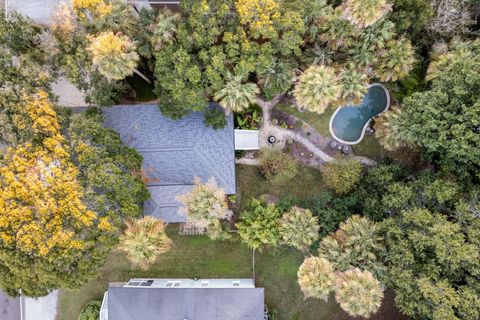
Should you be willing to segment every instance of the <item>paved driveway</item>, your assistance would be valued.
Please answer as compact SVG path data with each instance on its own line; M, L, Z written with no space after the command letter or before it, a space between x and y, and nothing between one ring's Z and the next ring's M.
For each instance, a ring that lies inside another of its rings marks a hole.
M51 21L53 13L55 12L59 4L63 2L70 3L72 0L2 0L7 2L8 11L17 11L32 18L33 19L41 23L45 23L47 24Z
M0 290L0 319L5 320L21 320L20 315L20 299L18 298L11 298L7 296L2 292Z

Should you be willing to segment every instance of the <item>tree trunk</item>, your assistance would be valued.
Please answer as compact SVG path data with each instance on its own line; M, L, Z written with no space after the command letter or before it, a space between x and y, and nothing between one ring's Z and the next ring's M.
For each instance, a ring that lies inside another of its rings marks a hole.
M255 249L253 249L252 252L252 263L253 277L254 285L256 282L255 266Z
M151 82L146 76L136 69L133 70L133 71L148 83L151 84Z

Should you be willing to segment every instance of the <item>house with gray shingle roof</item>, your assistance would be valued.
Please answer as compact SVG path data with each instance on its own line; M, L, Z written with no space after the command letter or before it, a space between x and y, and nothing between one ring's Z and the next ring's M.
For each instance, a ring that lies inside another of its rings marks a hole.
M103 299L100 315L100 320L155 320L159 319L172 320L264 320L265 315L264 308L264 288L256 288L252 279L132 279L127 283L111 283Z
M151 199L144 204L145 214L160 218L166 222L186 222L186 216L179 211L180 203L176 200L177 196L187 193L193 188L193 179L198 176L203 182L212 178L229 194L235 194L235 156L233 115L228 116L226 126L220 130L205 126L203 113L193 112L183 118L175 120L163 116L156 105L118 105L104 109L105 125L117 131L122 141L130 147L137 149L144 159L142 171L146 179L147 187L151 194Z

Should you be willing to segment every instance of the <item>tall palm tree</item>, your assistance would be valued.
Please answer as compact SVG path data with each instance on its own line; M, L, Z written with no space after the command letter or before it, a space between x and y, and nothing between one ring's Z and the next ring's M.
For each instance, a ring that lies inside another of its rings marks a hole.
M372 25L379 20L391 10L392 6L385 0L345 0L342 6L344 18L348 20L358 28L363 28Z
M318 235L319 229L318 218L314 216L310 210L297 207L294 206L284 214L279 221L280 225L280 232L283 243L305 252L318 238L319 234Z
M375 71L381 81L395 81L404 77L412 70L414 61L414 50L409 40L405 38L397 40L391 40L387 42L385 49L380 51L378 66Z
M299 81L295 88L294 93L297 102L300 107L313 112L323 113L330 104L340 97L341 91L341 86L335 71L333 68L321 65L312 65L299 77Z
M402 112L400 108L396 106L392 106L390 109L382 114L377 118L374 121L375 136L386 150L392 151L397 149L407 144L406 140L403 136L402 131L403 124L402 123Z
M168 237L165 231L165 225L162 221L150 216L143 217L145 218L125 222L126 228L120 239L118 250L123 251L127 257L134 265L138 265L143 270L147 270L149 266L154 262L159 255L168 251L171 246L171 241Z
M259 92L257 85L253 83L243 83L243 77L239 75L231 75L229 72L226 77L226 82L224 88L220 90L215 94L214 99L219 102L222 107L228 112L232 111L236 112L240 112L246 110L252 104L256 102L256 96Z
M313 257L314 256L305 258L297 273L298 279L298 283L303 293L305 298L311 297L328 301L329 293L335 289L335 275L332 264L327 260L323 258Z
M166 45L172 43L177 32L177 24L179 21L180 16L175 13L171 13L168 9L159 13L156 19L156 23L154 32L151 40L154 48L158 51L162 49Z
M333 50L337 50L340 48L347 48L351 46L354 40L355 31L352 24L348 20L343 19L340 8L338 8L331 14L321 18L317 23L319 26L320 31L319 36L320 40L326 42L329 47Z
M358 268L356 269L348 270L337 277L335 296L342 309L346 311L350 315L354 317L358 316L368 318L380 308L383 297L383 290L378 280L376 280L372 273L368 271L362 271Z
M358 71L352 66L350 66L340 72L340 82L342 86L342 90L341 99L339 100L341 105L352 104L360 104L364 96L368 90L367 83L368 85L368 78L365 74Z
M340 225L340 228L335 232L322 239L319 248L319 256L325 258L331 262L336 270L343 271L358 267L373 272L378 277L385 278L385 270L383 258L385 251L385 247L383 243L383 239L380 235L379 225L368 219L368 218L357 215L353 215Z
M92 54L93 58L93 64L98 70L98 71L108 79L121 80L131 75L135 72L150 84L150 80L136 69L137 63L139 59L134 43L126 36L119 34L115 34L112 32L101 32L98 36L93 38L89 50Z

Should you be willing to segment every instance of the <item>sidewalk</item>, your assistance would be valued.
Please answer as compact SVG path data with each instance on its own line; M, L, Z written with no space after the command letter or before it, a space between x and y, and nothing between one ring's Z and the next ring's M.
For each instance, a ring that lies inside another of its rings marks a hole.
M55 320L57 311L56 310L58 295L58 290L53 291L47 296L39 298L23 298L24 312L24 320Z
M20 300L17 296L17 298L11 298L6 295L1 291L0 292L0 319L3 320L21 320L20 307Z

